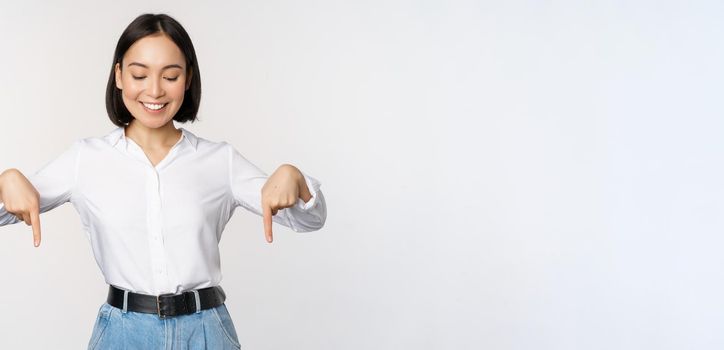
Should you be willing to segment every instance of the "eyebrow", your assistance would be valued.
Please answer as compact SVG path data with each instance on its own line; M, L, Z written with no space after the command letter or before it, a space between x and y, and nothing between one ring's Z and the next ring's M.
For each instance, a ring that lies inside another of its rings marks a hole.
M164 70L170 68L177 68L182 69L184 68L177 64L171 64L163 67L162 70ZM128 64L128 67L135 65L140 66L144 68L148 68L148 66L144 64L136 62L132 62Z

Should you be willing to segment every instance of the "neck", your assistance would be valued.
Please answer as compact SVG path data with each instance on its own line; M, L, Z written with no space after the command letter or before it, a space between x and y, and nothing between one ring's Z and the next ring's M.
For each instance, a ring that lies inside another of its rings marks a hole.
M125 131L125 136L131 139L140 146L145 149L161 149L171 147L178 141L181 134L180 130L176 129L172 121L158 128L149 128L133 119L128 125L124 127Z

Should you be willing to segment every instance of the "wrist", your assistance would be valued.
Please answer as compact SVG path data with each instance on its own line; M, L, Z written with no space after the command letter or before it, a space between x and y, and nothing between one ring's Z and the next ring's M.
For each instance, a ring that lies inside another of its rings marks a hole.
M312 195L309 188L303 175L300 170L299 174L300 174L298 182L299 196L305 203L309 201L312 197Z

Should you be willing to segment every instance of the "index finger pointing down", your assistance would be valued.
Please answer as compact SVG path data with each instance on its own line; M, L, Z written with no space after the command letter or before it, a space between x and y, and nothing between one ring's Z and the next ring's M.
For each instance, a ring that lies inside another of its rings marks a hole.
M41 229L40 224L39 211L37 210L33 210L30 212L31 222L31 223L33 230L34 243L35 247L38 247L40 243L41 237Z
M269 243L271 243L273 239L272 236L272 208L268 205L264 205L263 209L264 211L264 225L266 238Z

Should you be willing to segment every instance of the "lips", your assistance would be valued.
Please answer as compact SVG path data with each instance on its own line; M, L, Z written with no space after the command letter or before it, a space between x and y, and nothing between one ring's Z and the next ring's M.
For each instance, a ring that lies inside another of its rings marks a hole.
M164 110L167 107L168 103L158 103L160 104L153 103L149 103L139 102L147 112L152 113L157 113Z

